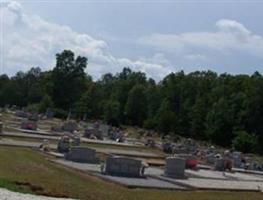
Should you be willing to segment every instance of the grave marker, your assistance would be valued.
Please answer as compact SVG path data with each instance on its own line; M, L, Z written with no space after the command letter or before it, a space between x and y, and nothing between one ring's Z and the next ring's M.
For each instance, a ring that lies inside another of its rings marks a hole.
M176 178L181 179L185 178L185 169L186 163L185 159L177 157L167 157L166 160L165 171L165 175L172 178Z
M96 155L96 151L93 149L88 148L84 147L74 147L69 151L70 152L66 154L65 158L68 160L75 161L73 162L88 163L95 163L93 164L99 163L99 159Z

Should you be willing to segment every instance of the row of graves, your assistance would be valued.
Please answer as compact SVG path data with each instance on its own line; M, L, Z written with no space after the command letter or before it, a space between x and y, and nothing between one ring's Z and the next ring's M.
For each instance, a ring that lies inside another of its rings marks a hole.
M247 156L241 152L230 150L223 151L221 150L217 150L214 146L210 146L206 148L202 148L198 143L191 139L187 139L182 143L173 143L168 141L164 141L162 145L162 149L164 153L172 155L180 155L186 158L187 166L194 168L199 162L200 162L211 167L215 166L216 170L222 171L226 168L230 169L234 168L238 169L249 170L263 171L263 164L255 161ZM152 146L155 142L151 141L147 144Z
M19 109L21 110L17 110L14 112L16 117L18 117L22 119L21 126L20 128L22 129L36 131L38 130L38 124L39 120L42 120L53 119L54 114L52 110L47 108L46 113L44 113L40 114L36 112L29 112L25 109Z
M207 164L212 165L216 165L217 170L222 170L224 165L225 165L229 166L226 168L232 168L245 170L249 170L262 171L263 173L263 163L258 162L253 160L253 159L246 155L241 152L236 151L232 150L227 150L222 153L219 153L213 146L209 148L208 149L205 156L205 160Z
M104 160L100 159L95 150L85 147L72 147L68 152L64 154L64 160L57 160L58 163L87 172L106 180L121 184L125 186L132 187L155 188L162 188L178 190L188 190L205 189L214 190L255 191L261 191L263 188L263 176L246 175L241 173L231 173L225 170L224 174L219 172L216 165L213 170L191 169L187 169L186 159L184 157L174 156L170 156L165 159L165 164L164 168L156 168L149 166L141 160L128 157L110 155Z
M99 140L110 139L110 140L122 143L125 141L125 137L123 131L119 128L114 127L104 124L100 122L97 121L93 123L89 123L87 128L85 129L84 133L84 137L91 139L95 139Z
M57 147L57 152L62 153L65 160L78 163L86 163L91 164L100 165L98 168L102 174L112 175L112 176L135 177L144 177L144 172L145 166L143 165L141 160L134 159L126 157L111 155L106 158L105 162L102 162L97 155L96 150L86 147L81 147L80 142L76 138L78 137L72 137L65 134L59 141Z
M191 141L186 141L183 146L192 146L189 148L184 147L186 150L182 153L166 157L164 167L159 167L159 168L150 166L141 159L114 155L108 155L105 159L101 159L96 150L86 147L82 147L78 144L74 142L74 138L66 137L68 138L61 138L61 140L58 144L58 151L63 153L63 159L57 159L55 162L86 172L106 180L120 184L129 187L158 188L178 190L196 190L200 189L217 190L252 191L263 191L263 174L244 174L246 173L232 171L232 163L238 164L236 160L236 154L232 155L229 151L224 152L223 158L217 158L210 169L202 169L196 161L199 159L197 155L194 155L195 152L193 146L195 146ZM65 142L67 145L61 148L61 144ZM183 147L176 147L181 149Z

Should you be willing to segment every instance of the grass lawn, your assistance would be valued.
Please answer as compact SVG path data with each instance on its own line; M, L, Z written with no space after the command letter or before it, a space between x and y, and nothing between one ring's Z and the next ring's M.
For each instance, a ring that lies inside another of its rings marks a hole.
M90 200L178 200L237 200L258 200L263 199L263 195L259 193L254 193L220 192L180 192L164 190L138 189L128 189L115 184L109 183L92 176L87 175L52 163L46 159L43 155L32 150L23 148L5 147L0 147L0 187L4 187L15 191L26 192L63 197L67 197Z

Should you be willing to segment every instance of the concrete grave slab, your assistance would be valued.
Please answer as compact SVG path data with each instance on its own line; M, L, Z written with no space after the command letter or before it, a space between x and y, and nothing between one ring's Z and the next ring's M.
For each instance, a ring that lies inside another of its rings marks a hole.
M134 188L148 188L163 189L182 190L186 190L187 188L180 186L176 184L165 181L150 177L144 178L134 178L120 177L107 175L99 174L94 174L97 176L103 179L113 182L123 185L127 187Z
M190 178L184 180L182 179L174 179L166 177L161 177L163 181L164 180L188 187L195 189L210 190L217 190L236 191L253 191L257 192L259 191L263 191L263 182L249 181L226 180L210 179Z
M65 155L65 159L68 160L76 162L85 163L98 163L100 162L98 157L96 155L96 150L84 147L75 147L71 148L70 152Z

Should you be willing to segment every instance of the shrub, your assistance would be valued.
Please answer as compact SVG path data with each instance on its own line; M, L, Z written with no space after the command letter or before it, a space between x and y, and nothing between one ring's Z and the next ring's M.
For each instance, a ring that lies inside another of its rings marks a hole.
M239 151L241 151L245 153L253 153L257 151L258 147L258 137L256 135L247 133L246 131L239 131L235 133L237 135L233 141L232 144L235 149Z

